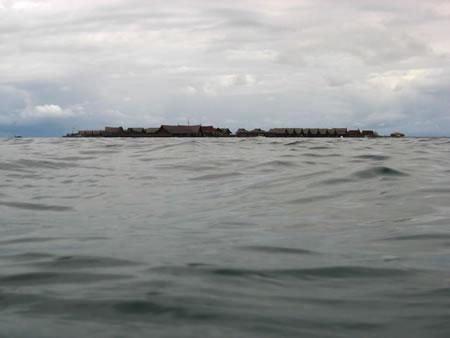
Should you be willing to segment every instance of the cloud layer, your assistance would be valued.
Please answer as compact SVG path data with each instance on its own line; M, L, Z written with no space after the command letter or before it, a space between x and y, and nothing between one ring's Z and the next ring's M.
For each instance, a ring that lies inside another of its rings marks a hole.
M203 0L148 1L144 0L97 0L69 2L61 0L0 0L0 136L22 131L34 135L60 135L73 129L96 128L106 125L149 126L165 123L183 123L187 121L232 127L313 126L371 128L384 132L398 130L417 135L450 135L450 43L450 4L443 0L420 1L350 0L337 1L329 0L252 0L219 2Z

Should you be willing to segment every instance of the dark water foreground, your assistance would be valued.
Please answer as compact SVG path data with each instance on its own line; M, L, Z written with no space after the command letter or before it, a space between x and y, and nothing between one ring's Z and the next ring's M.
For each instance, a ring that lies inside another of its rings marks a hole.
M0 337L415 337L450 337L450 140L446 139L304 139L31 139L0 140Z

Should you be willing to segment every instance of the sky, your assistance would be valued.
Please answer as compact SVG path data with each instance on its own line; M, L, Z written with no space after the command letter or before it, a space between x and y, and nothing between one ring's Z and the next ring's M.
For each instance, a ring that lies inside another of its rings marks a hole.
M416 136L450 136L450 0L229 0L225 1L197 0L0 0L0 136L59 136L74 130L102 128L106 126L149 127L165 124L199 124L230 128L313 127L340 127L374 129L385 135L398 130Z

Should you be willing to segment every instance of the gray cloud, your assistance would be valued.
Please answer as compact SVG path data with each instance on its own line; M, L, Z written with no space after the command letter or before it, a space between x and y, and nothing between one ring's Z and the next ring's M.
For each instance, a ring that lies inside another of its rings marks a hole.
M0 1L0 134L14 134L18 129L33 134L49 134L49 126L53 126L53 134L63 133L75 128L96 128L106 124L139 125L157 125L161 123L181 123L187 121L236 127L303 126L339 126L375 128L384 133L397 129L411 134L450 135L448 92L450 88L450 48L447 41L450 30L450 7L446 1L360 1L302 0L228 1L226 5L204 0L145 1L105 0L78 1L74 4L53 0Z

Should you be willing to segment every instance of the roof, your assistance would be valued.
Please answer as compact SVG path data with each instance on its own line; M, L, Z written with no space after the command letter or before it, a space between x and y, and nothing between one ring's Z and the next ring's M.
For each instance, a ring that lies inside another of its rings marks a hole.
M359 129L355 130L348 130L347 135L350 136L358 136L358 137L363 135Z
M144 128L128 128L127 131L129 132L142 133L144 132Z
M376 133L372 130L362 130L362 134L365 135L373 135Z
M213 133L217 131L217 129L212 126L201 126L201 128L202 132Z
M273 128L269 130L269 133L276 134L285 134L287 133L287 129L285 128Z
M121 127L105 127L105 131L108 132L114 132L123 131L123 128Z
M287 128L286 130L289 135L297 134L296 133L295 128Z
M333 131L335 131L337 135L345 135L347 132L347 128L333 128Z
M157 132L160 128L146 128L144 129L145 133L150 134Z
M169 125L162 125L161 128L167 131L171 134L185 135L198 134L201 132L201 126L199 125L190 126L182 125L175 125L177 126Z
M91 135L93 134L93 130L79 130L78 134L83 135Z

